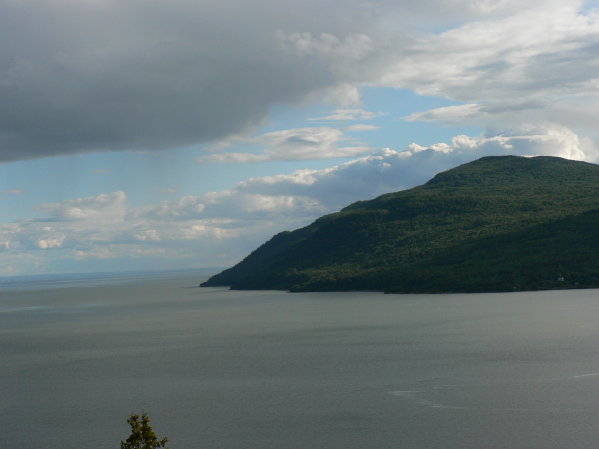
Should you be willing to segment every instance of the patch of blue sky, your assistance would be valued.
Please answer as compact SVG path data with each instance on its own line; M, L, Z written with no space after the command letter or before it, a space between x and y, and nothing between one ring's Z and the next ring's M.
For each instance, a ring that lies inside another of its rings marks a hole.
M599 9L599 0L586 0L581 6L579 13L586 15L590 13Z
M411 90L390 88L368 87L361 90L364 109L383 114L368 122L374 125L380 126L380 130L363 132L362 136L372 133L368 140L372 146L384 148L389 147L399 151L403 150L411 143L427 146L441 142L450 142L453 137L460 134L475 135L480 135L483 130L477 127L443 125L437 122L407 122L404 118L413 113L426 111L432 109L463 104L459 102L440 97L419 95Z
M102 152L54 157L0 164L0 192L19 190L21 194L0 194L0 222L7 222L41 215L36 210L36 205L77 198L94 196L121 190L126 192L130 206L151 204L164 200L230 188L253 174L260 175L262 171L254 170L251 163L249 167L239 166L224 166L195 164L195 158L198 154L197 150L182 149L171 151L147 152L128 151L114 152Z

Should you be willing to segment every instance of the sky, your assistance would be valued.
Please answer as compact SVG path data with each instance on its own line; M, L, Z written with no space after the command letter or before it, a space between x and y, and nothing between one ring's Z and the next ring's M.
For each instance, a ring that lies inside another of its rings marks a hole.
M302 227L353 202L422 184L439 172L488 155L549 155L598 163L599 154L599 2L570 0L388 0L0 0L0 277L12 275L221 267L233 265L277 232Z

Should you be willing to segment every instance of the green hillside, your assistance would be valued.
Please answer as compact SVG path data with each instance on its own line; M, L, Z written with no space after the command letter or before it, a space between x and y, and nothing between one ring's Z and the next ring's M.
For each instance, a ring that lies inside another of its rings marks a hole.
M368 290L398 292L457 292L504 291L564 288L599 287L599 165L550 157L527 158L507 156L483 158L439 174L424 185L407 190L383 195L373 200L357 202L336 213L322 217L307 227L291 232L282 232L258 248L237 265L209 279L201 286L229 286L234 289L282 289L296 291Z

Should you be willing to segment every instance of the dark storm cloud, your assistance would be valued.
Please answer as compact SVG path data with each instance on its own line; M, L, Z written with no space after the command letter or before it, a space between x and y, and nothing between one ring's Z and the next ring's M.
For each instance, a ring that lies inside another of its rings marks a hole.
M297 32L310 33L317 37L326 32L343 39L349 34L368 28L373 8L366 3L349 1L318 1L286 2L263 0L218 2L214 1L88 0L29 0L25 2L0 0L0 161L6 161L99 150L164 149L206 142L250 129L261 122L273 103L295 103L311 92L336 85L342 81L325 59L292 51L280 37Z

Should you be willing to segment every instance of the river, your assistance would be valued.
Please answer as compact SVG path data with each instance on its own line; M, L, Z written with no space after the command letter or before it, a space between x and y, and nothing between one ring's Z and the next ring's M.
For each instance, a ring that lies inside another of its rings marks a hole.
M229 291L223 288L196 288L201 279L188 273L168 273L157 275L54 282L33 281L0 286L0 447L6 449L115 449L128 435L127 417L133 412L147 411L159 436L168 436L170 449L341 449L596 448L599 444L599 290L580 290L501 294L387 295L376 293L290 293L275 291Z

